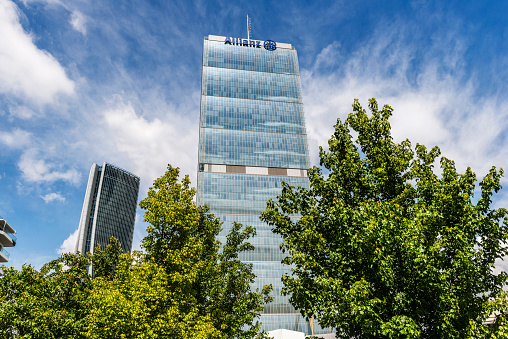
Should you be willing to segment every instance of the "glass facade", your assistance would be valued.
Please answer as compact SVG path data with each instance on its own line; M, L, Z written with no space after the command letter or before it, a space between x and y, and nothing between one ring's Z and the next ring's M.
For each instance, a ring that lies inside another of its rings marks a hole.
M76 250L85 253L92 252L98 244L104 249L109 243L112 236L118 239L121 243L123 251L127 253L131 251L140 180L138 177L120 168L104 163L103 166L93 165L91 170L81 218L76 246Z
M272 233L271 228L259 219L260 213L266 209L266 201L277 196L281 191L283 181L295 186L310 187L306 172L310 166L296 50L287 44L272 51L252 46L243 46L225 43L225 38L211 36L204 41L200 125L198 186L197 203L211 207L209 211L223 220L223 230L218 238L223 242L234 221L256 227L257 235L249 241L255 246L255 250L240 254L240 260L253 264L253 270L257 277L254 287L260 287L265 284L272 284L274 301L266 306L260 319L264 330L285 329L296 330L310 334L310 325L290 304L287 297L281 295L282 284L281 276L291 270L280 263L284 256L279 247L280 237ZM319 328L315 328L315 333L321 333Z
M303 118L303 108L301 104L283 102L254 100L233 98L208 96L202 96L202 100L201 105L205 113L202 117L202 127L249 131L272 132L282 133L305 134L305 128Z
M211 213L218 214L251 215L259 216L266 208L267 199L274 198L281 192L282 186L282 180L295 186L308 186L308 179L304 177L290 177L263 175L256 175L229 173L215 173L199 172L198 177L198 201L210 207Z
M297 134L267 132L210 128L203 128L200 133L200 137L203 142L199 147L204 149L200 152L199 159L200 163L222 164L288 168L295 168L306 169L307 152L306 141L301 135Z

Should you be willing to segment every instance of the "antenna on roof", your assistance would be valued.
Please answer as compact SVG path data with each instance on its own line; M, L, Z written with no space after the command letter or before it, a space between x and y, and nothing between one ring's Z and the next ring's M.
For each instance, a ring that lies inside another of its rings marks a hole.
M248 38L250 41L251 29L251 19L248 14L246 15L247 19L247 28Z

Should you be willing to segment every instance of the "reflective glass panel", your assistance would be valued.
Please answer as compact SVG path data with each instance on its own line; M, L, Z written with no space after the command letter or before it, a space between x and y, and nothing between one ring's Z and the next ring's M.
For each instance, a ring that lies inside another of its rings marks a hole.
M258 215L266 209L266 201L271 198L275 198L282 190L282 180L293 186L309 187L309 182L308 178L296 177L271 176L242 174L198 172L198 179L199 184L198 195L198 204L210 206L210 212L217 214L245 214Z
M306 134L303 109L303 105L298 103L253 100L223 97L206 96L202 96L201 109L201 127L258 131L302 134Z
M263 48L248 47L225 44L224 42L210 41L206 40L204 47L206 51L203 61L205 66L246 70L277 73L283 73L298 74L298 67L296 51L289 49L277 49L273 51L269 51Z
M208 67L203 67L203 76L202 95L262 100L266 100L292 102L301 103L301 95L299 77L298 75L274 73L269 73L222 68Z
M307 169L309 168L309 164L306 135L296 134L273 133L207 128L200 128L200 142L199 163L273 167Z

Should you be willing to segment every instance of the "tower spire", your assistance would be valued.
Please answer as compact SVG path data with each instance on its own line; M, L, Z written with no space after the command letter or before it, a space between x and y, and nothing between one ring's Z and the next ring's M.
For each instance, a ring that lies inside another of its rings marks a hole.
M247 19L247 30L248 38L250 41L251 31L251 17L250 19L249 14L246 15Z

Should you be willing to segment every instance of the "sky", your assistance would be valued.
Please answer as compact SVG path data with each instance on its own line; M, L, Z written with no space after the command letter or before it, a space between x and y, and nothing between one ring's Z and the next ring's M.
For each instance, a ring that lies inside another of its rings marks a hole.
M412 144L439 145L444 156L455 161L458 170L463 173L469 165L481 179L492 166L508 168L508 26L506 1L251 1L178 1L0 0L0 213L17 232L17 247L7 249L12 256L8 264L19 269L24 262L38 267L64 252L73 250L91 164L109 162L141 177L140 201L154 180L164 173L168 164L177 166L196 183L200 91L203 38L210 35L246 37L246 13L252 17L252 38L290 43L297 49L312 164L318 164L318 147L327 143L337 119L345 120L355 97L367 108L368 98L376 97L380 106L388 103L394 110L391 122L394 141L410 139ZM146 233L142 210L138 209L134 234L134 250ZM508 207L508 179L501 181L506 188L494 197L494 207ZM508 269L508 260L498 264L497 270Z

